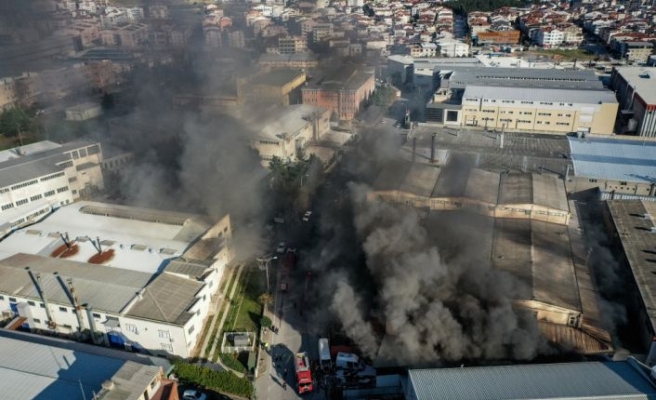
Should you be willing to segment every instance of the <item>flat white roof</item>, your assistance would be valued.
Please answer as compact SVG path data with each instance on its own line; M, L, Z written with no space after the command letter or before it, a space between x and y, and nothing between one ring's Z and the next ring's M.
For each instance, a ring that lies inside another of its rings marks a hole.
M36 154L57 148L62 147L62 145L56 143L51 141L41 141L30 144L6 150L0 151L0 162L4 162L13 159L21 157L19 154L19 150L23 155L31 155Z
M100 239L102 252L113 250L114 256L102 265L152 274L161 271L166 260L182 255L191 242L207 230L202 225L194 226L195 222L190 218L180 225L92 214L84 211L92 209L112 211L114 206L91 202L79 202L58 209L44 220L15 232L0 242L0 259L19 253L49 256L64 244L60 234L68 233L69 239L77 245L77 253L65 258L70 261L87 262L98 253L96 241ZM142 210L116 206L116 210L126 212ZM161 212L162 221L166 218L167 213Z

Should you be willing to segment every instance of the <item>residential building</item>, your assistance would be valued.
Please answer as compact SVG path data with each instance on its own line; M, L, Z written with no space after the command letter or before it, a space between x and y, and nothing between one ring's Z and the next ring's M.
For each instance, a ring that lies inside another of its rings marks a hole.
M496 44L500 45L505 44L517 44L520 42L521 32L518 30L513 29L509 30L496 31L488 30L477 33L476 37L476 41L479 45L492 44Z
M93 44L93 42L100 40L100 30L98 24L95 22L80 21L75 23L75 24L64 29L64 32L68 35L79 40L83 48L86 48Z
M352 120L360 109L362 102L367 99L373 92L375 88L374 74L351 67L347 67L340 70L327 71L323 71L323 77L320 72L307 85L302 88L302 94L303 104L307 104L331 110L335 117L341 120Z
M230 219L227 215L217 221L202 216L90 202L79 202L55 210L49 217L25 229L17 230L0 242L0 310L5 316L22 318L24 326L37 333L57 334L118 348L167 356L190 357L197 345L224 270L233 257Z
M649 377L650 370L631 357L628 361L602 361L544 364L535 364L455 368L411 369L408 374L408 382L405 395L407 400L436 400L446 398L513 400L534 399L554 400L559 399L587 399L610 400L620 398L629 400L648 399L656 397L656 388Z
M4 355L0 360L0 384L5 398L15 400L27 400L39 398L60 399L135 400L159 398L168 382L165 377L173 368L166 359L104 348L82 343L51 337L37 336L32 334L2 329L0 333L0 352Z
M101 32L102 40L103 44L107 46L118 46L128 48L138 48L143 46L147 43L149 35L148 34L148 25L141 23L136 24L118 25Z
M305 37L297 36L280 36L278 39L278 54L293 54L307 52L307 40Z
M641 63L646 63L653 52L654 46L653 42L635 41L614 41L614 47L618 56L630 62Z
M465 57L469 56L470 52L470 46L467 44L458 40L452 39L438 39L435 43L437 46L437 50L442 57Z
M631 134L646 137L656 137L656 74L651 68L635 67L615 67L612 72L611 76L610 85L615 92L620 105L620 117L621 133Z
M312 27L312 41L316 43L320 42L333 36L334 31L334 27L332 23L315 23Z
M549 48L558 47L564 42L565 38L565 33L557 28L551 27L542 27L536 31L534 38L535 42L540 46L544 48Z

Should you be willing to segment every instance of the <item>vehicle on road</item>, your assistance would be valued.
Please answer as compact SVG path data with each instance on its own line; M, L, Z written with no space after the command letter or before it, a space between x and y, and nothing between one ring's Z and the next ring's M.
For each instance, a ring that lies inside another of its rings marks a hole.
M285 242L280 242L277 247L276 249L276 253L281 254L285 253L285 251L287 247Z
M337 369L335 373L335 383L338 387L351 388L374 387L376 384L376 370L367 364L355 354L339 352L336 357L335 364Z
M320 338L318 341L320 366L322 370L326 371L332 369L332 361L330 351L329 342L327 338Z
M312 374L308 356L306 352L302 352L295 355L295 369L298 386L298 393L301 394L311 392L313 389L313 385Z
M196 390L190 389L192 390L185 390L183 394L183 400L207 400L207 395L197 390Z

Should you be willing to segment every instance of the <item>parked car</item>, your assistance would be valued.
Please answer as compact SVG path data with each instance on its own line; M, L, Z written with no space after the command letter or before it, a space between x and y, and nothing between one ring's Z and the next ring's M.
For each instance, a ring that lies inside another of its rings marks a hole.
M285 242L280 242L278 245L277 249L276 247L276 253L281 254L282 254L285 252L286 248L287 247Z
M183 394L183 400L207 400L207 395L197 390L189 389L191 390L185 390Z

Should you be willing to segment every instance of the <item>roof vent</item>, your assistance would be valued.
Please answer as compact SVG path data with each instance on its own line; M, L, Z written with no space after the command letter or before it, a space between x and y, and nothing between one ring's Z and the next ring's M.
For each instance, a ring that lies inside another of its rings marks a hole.
M102 388L109 391L113 390L115 388L115 384L114 382L110 380L107 380L102 383Z

